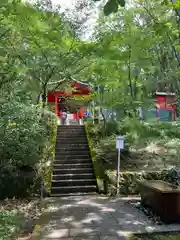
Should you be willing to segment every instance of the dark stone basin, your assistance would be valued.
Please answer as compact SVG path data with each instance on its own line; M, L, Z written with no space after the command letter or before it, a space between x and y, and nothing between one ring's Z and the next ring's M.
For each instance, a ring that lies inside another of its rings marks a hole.
M142 204L146 207L150 208L154 213L160 217L161 221L167 223L180 222L180 187L163 181L157 180L149 180L145 181L140 181L139 183L139 187L141 198Z

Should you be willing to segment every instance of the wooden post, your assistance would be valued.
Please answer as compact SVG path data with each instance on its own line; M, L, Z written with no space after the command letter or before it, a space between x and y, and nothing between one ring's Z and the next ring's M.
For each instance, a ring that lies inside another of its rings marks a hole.
M55 96L55 110L57 117L58 115L58 111L59 113L58 108L58 99L56 95Z

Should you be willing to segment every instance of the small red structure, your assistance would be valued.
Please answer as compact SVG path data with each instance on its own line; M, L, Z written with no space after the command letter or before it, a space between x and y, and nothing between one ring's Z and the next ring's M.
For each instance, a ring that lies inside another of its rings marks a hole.
M83 83L77 82L73 82L71 85L72 89L73 90L69 92L57 91L49 91L48 94L48 103L50 103L54 104L55 108L55 113L56 111L57 116L61 117L61 113L65 107L65 100L74 96L86 96L91 94L91 91L88 85ZM82 105L79 109L79 112L74 112L73 114L73 118L77 120L77 119L82 118L84 117L84 113L85 109ZM61 105L61 109L59 109L59 105Z
M162 110L167 111L171 112L170 113L170 119L171 121L175 121L176 119L176 97L175 93L156 92L156 101L157 115L159 116L158 112Z

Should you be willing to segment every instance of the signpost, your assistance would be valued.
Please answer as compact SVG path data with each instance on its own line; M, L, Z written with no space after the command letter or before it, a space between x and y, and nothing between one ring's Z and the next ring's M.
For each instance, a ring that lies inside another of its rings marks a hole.
M121 150L124 149L124 136L118 136L116 139L116 149L118 149L118 160L117 175L117 195L119 195L119 187L120 173L120 158Z

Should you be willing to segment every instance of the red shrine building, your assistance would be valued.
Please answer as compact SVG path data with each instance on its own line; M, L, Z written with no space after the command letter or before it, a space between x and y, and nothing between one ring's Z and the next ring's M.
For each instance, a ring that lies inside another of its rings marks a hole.
M163 119L167 121L175 121L176 119L176 97L175 93L174 93L156 92L156 103L157 115L159 118L161 114Z
M67 111L66 106L67 108L66 101L67 99L71 99L73 97L86 97L91 94L91 90L88 85L80 82L73 82L71 85L72 90L70 92L68 91L59 91L57 90L48 92L48 103L49 103L53 104L55 111L55 112L61 119L61 114L63 111ZM84 113L86 110L87 109L83 106L79 106L78 109L74 110L75 111L70 113L73 114L73 118L74 120L78 120L80 118L84 118Z

